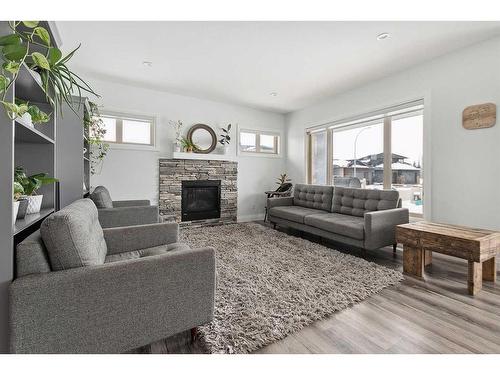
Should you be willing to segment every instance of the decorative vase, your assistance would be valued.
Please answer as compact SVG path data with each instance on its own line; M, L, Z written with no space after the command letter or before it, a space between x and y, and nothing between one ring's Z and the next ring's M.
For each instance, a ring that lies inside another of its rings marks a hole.
M181 152L181 147L179 143L180 142L174 142L174 147L173 145L174 151L175 152Z
M28 204L28 200L27 198L23 198L19 200L18 201L19 205L19 209L17 215L17 219L24 219L26 215Z
M18 117L17 116L16 121L26 126L30 127L34 127L31 116L30 114L26 112L20 117Z
M27 197L28 203L26 214L32 214L39 213L40 211L43 198L43 195L32 195L34 196L29 196Z
M18 202L20 201L14 201L13 204L13 225L16 221L18 212L20 203Z
M223 151L224 155L229 155L230 151L229 145L227 144L225 144L223 148Z

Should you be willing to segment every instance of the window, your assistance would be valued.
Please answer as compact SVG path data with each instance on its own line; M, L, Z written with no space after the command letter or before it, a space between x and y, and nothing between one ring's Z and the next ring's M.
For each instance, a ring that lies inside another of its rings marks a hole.
M374 189L398 189L403 206L409 209L411 215L419 217L423 216L423 101L416 101L355 118L321 126L307 130L307 179L309 183L335 185L335 181L343 181L347 178L358 177L363 188Z
M117 144L144 145L147 146L154 146L154 118L150 117L133 115L105 113L101 115L106 131L103 139L107 142Z
M280 155L280 135L270 132L250 130L239 130L239 153L244 154L257 154Z

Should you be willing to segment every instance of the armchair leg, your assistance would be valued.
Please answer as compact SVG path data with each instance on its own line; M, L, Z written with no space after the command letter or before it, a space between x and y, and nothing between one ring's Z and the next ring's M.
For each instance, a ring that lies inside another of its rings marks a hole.
M394 243L393 246L393 255L396 255L397 243Z
M198 331L198 329L199 328L195 327L191 329L191 343L195 343L194 342L196 339Z

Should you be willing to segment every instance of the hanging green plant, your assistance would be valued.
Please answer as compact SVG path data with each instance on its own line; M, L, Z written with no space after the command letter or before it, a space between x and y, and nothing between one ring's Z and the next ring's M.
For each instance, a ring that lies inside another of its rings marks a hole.
M106 129L98 108L97 103L89 102L89 106L84 109L84 126L85 130L84 132L89 148L90 170L91 174L93 175L97 173L99 167L107 154L110 145L103 140L106 133Z
M90 86L80 77L68 68L67 63L80 47L80 45L65 56L58 48L52 45L49 32L36 21L20 21L18 22L8 22L13 33L0 37L1 58L4 62L0 71L0 94L2 98L1 102L8 113L13 111L5 101L5 95L18 78L20 69L24 65L39 74L41 79L41 86L46 96L47 100L55 111L62 113L62 106L65 102L77 114L72 95L77 95L80 100L83 92L98 96ZM33 46L37 46L37 51L33 51Z

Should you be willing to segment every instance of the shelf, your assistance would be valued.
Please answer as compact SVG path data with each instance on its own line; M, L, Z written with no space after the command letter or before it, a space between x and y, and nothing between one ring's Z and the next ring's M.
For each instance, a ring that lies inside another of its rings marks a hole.
M47 97L40 84L35 76L36 73L29 69L26 64L23 63L20 68L18 77L15 83L15 94L16 98L17 98L31 102L42 103L48 103Z
M16 220L14 227L14 235L15 235L21 232L35 224L41 221L48 216L54 212L54 208L42 208L40 213L27 215L24 219L20 219Z
M172 158L175 159L180 159L203 160L219 160L232 161L236 161L235 157L231 155L221 154L209 153L211 154L203 154L191 152L192 153L184 152L173 152Z
M84 158L83 156L84 161L90 162L90 159L84 156Z
M53 144L56 142L38 130L33 127L27 126L16 121L15 134L15 142L34 143L49 144Z

